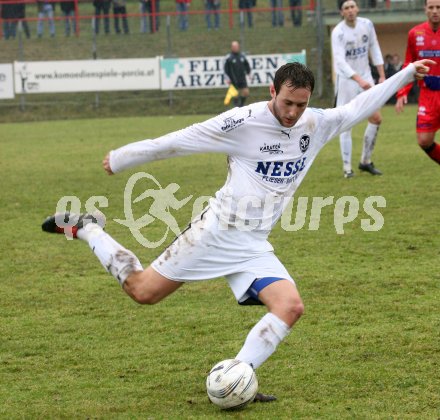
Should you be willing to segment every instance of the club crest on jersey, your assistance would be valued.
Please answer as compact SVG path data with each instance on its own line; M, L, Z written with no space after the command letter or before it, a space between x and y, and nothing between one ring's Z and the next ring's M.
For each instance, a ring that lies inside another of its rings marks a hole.
M300 149L302 153L306 152L308 150L310 142L310 136L305 134L301 136L299 143Z
M365 44L368 40L368 37L365 33L362 37L362 40Z
M273 154L283 154L283 150L281 150L281 143L277 143L270 145L264 144L264 146L260 147L260 152L264 153Z
M244 123L244 118L234 119L233 117L229 117L223 120L224 124L221 128L222 131L227 132L231 131L240 126Z

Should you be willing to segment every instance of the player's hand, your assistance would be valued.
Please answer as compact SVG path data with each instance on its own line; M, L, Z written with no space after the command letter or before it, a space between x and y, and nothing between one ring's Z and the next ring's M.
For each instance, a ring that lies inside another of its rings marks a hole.
M366 90L372 87L372 85L367 81L362 78L357 74L354 74L351 78L364 90Z
M397 114L400 114L402 112L403 112L404 105L406 105L408 101L407 102L407 97L408 96L404 95L398 98L397 99L395 106L395 110Z
M360 79L358 82L360 86L363 90L367 90L371 88L372 86L369 82L363 79Z
M102 162L104 170L106 171L108 175L113 175L113 171L111 170L110 163L110 153L108 153L105 157L103 161Z
M432 60L426 59L425 59L413 62L414 67L415 65L416 71L415 78L418 80L422 80L429 71L430 69L429 65L436 65L436 62Z
M383 77L379 77L378 82L378 84L383 83L386 79L384 75Z

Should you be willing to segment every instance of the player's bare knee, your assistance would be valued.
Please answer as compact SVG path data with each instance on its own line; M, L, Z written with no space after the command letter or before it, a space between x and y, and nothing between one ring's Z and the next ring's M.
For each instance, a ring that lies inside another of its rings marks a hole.
M136 291L136 293L133 297L136 302L140 304L148 305L152 305L157 303L162 299L156 294L150 292L152 291L148 291L140 289Z
M288 299L284 300L278 307L276 312L277 312L282 316L280 316L289 326L293 326L294 323L303 315L304 311L304 305L302 301L299 297L295 297Z
M149 292L140 287L136 287L132 288L128 291L126 290L130 297L137 303L144 305L151 305L156 303L160 300L159 299Z
M161 299L147 287L147 280L146 276L145 272L134 272L128 277L124 283L123 287L126 293L136 302L140 304L155 304Z
M380 125L382 122L382 116L380 115L374 115L368 119L369 122L376 125Z
M419 146L423 149L425 149L429 147L433 144L433 139L429 138L422 138L418 137L417 139Z
M296 299L292 299L290 303L289 302L288 310L295 320L299 319L303 314L304 312L304 305L301 299L299 298L294 298Z

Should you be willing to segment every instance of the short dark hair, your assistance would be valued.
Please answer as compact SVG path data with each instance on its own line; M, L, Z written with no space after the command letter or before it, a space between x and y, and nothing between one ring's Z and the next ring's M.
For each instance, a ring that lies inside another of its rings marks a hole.
M273 83L276 93L278 94L283 84L290 88L304 88L308 89L313 93L315 82L314 76L311 70L306 66L302 64L297 62L289 63L282 66L276 71Z
M350 0L338 0L339 11L340 10L341 10L343 6L344 3ZM356 4L356 0L351 0L354 1Z

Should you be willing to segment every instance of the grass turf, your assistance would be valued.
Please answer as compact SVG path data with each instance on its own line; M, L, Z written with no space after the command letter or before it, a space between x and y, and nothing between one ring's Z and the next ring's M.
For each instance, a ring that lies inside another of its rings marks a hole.
M75 195L84 203L92 195L108 196L108 232L148 264L161 249L145 249L135 241L128 230L110 219L124 218L123 193L130 172L107 178L99 164L106 151L126 143L177 129L206 117L154 117L6 124L0 125L0 174L3 182L0 211L1 240L0 263L0 418L256 418L438 418L440 414L439 378L440 350L440 294L438 216L438 168L417 148L414 130L415 108L409 107L403 116L396 117L392 108L384 108L384 119L374 156L376 165L385 173L381 178L358 173L352 180L343 179L337 139L321 152L296 197L357 197L361 203L370 195L385 196L387 207L380 210L386 223L379 232L363 232L360 222L368 216L361 207L358 218L345 226L345 235L337 235L333 222L333 206L323 208L319 230L308 230L310 208L305 227L297 232L284 232L278 224L270 238L276 252L296 280L306 306L305 315L275 353L257 372L261 390L276 394L280 401L270 404L254 404L239 412L223 413L207 402L204 381L209 368L218 361L236 355L248 332L265 311L258 307L238 307L223 279L183 287L160 304L150 307L138 306L127 298L96 260L84 243L47 235L39 230L43 218L54 211L57 202L63 195ZM137 169L152 173L164 187L174 181L181 185L177 197L211 195L222 185L227 172L224 155L203 155L158 162ZM173 214L183 228L191 217L190 204ZM354 164L360 153L363 124L355 129ZM154 226L150 235L160 237L160 226Z

